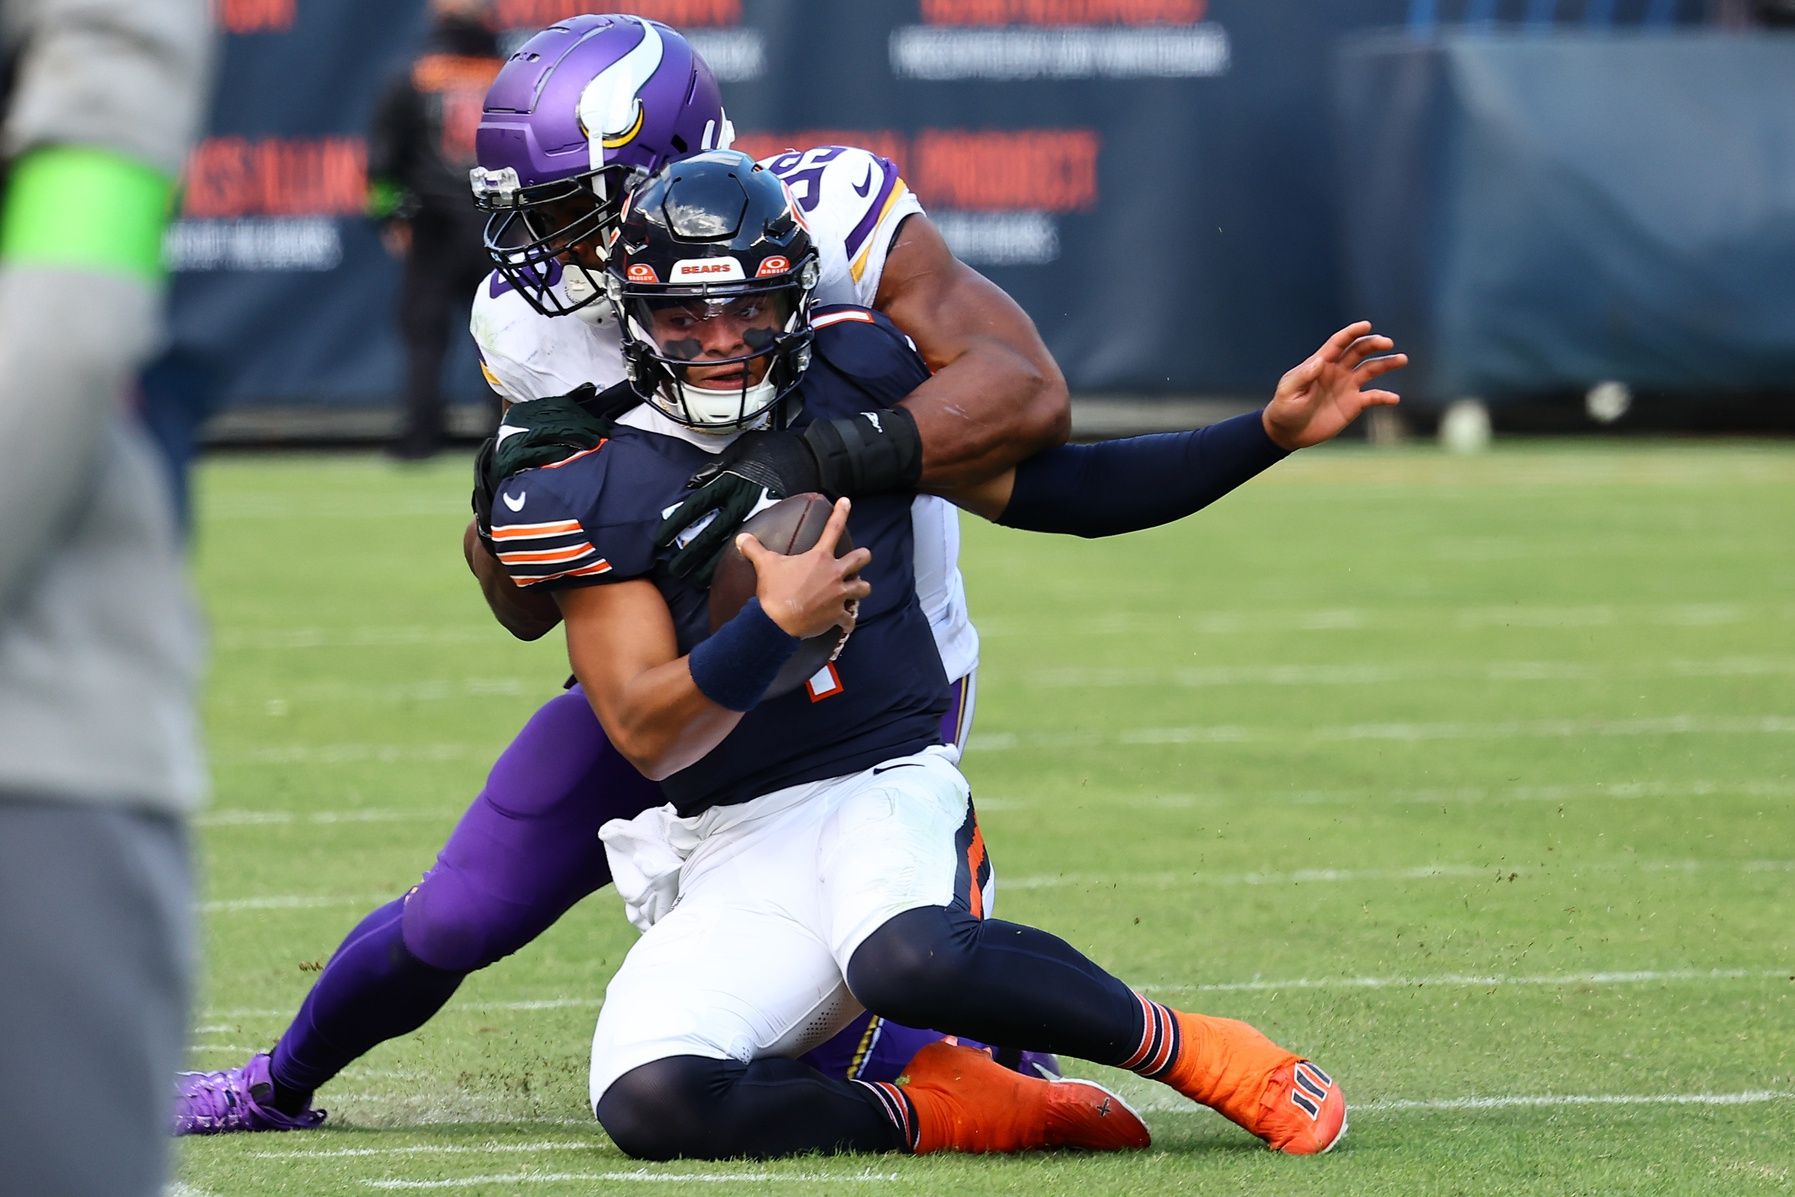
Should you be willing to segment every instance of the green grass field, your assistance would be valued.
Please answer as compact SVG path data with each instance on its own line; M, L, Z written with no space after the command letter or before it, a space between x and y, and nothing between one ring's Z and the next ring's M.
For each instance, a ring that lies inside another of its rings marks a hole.
M633 938L614 896L601 893L526 951L472 978L433 1024L368 1056L319 1096L332 1118L321 1132L182 1141L177 1194L562 1193L1168 1194L1308 1191L1331 1194L1764 1193L1795 1190L1795 445L1505 445L1479 458L1335 447L1303 454L1187 524L1108 542L1061 541L967 523L963 563L985 646L977 723L967 761L1009 917L1046 925L1162 1000L1248 1019L1324 1064L1355 1103L1344 1146L1320 1160L1272 1157L1236 1128L1147 1082L1093 1067L1143 1107L1157 1136L1152 1151L1124 1158L851 1158L640 1166L612 1149L586 1110L586 1052L603 985ZM559 638L520 647L490 622L459 558L465 463L404 470L369 458L232 457L200 470L198 565L216 644L207 707L217 792L201 823L206 966L190 1055L194 1068L235 1064L279 1035L329 951L360 915L414 883L514 731L565 674Z

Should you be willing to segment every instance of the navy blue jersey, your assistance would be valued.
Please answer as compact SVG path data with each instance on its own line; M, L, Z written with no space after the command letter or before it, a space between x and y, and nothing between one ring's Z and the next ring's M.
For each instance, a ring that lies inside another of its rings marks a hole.
M687 816L712 806L743 802L781 787L848 774L937 743L948 686L931 629L915 595L910 494L892 494L855 500L848 533L874 556L863 574L873 591L860 605L856 628L838 659L801 688L761 703L707 756L661 783L666 796ZM508 477L494 504L492 535L502 563L519 586L549 589L644 578L655 584L671 610L682 655L709 635L708 593L666 571L667 550L655 550L653 539L664 514L685 497L687 478L710 458L704 450L680 438L622 426L600 447ZM892 405L929 377L926 368L902 334L881 315L858 307L819 308L813 358L792 398L795 426Z

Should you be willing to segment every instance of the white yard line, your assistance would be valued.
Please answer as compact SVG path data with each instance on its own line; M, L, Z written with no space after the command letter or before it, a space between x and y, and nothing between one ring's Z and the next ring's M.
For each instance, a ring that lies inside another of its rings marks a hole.
M1081 637L1152 634L1164 639L1190 635L1231 635L1250 630L1346 631L1381 627L1412 628L1423 613L1436 625L1464 629L1501 628L1571 628L1621 626L1716 627L1757 620L1775 622L1795 616L1795 605L1779 603L1749 604L1722 602L1622 606L1609 604L1480 606L1454 608L1397 606L1371 608L1215 610L1181 616L1120 612L1099 615L1075 604L1038 610L1026 618L1016 617L979 620L976 625L983 637L1040 637L1044 631L1075 630Z
M1461 987L1494 988L1506 986L1600 986L1740 980L1795 980L1795 968L1770 969L1640 970L1528 975L1481 974L1430 974L1399 976L1375 976L1272 979L1202 983L1151 984L1140 987L1149 993L1162 994L1212 992L1400 988L1405 989Z
M1218 886L1264 886L1397 880L1428 880L1486 876L1492 879L1574 876L1591 871L1633 871L1647 873L1696 873L1716 871L1755 873L1795 871L1795 860L1779 859L1740 860L1678 860L1658 861L1621 859L1559 863L1548 869L1537 865L1498 860L1487 863L1433 863L1400 868L1364 869L1310 869L1222 873L1197 870L1177 871L1048 874L998 877L1001 890L1091 887L1145 886L1164 889L1187 885ZM392 900L392 893L365 895L271 895L237 899L216 899L200 904L205 914L228 914L274 910L373 906Z
M493 1140L479 1145L419 1145L373 1148L350 1148L267 1150L248 1153L252 1158L278 1160L330 1159L414 1155L443 1155L505 1153L533 1154L539 1152L579 1150L592 1152L598 1145L598 1127L595 1121L589 1122L595 1137L583 1140L549 1141L511 1144Z
M444 820L451 813L442 809L396 809L366 808L335 810L282 810L262 811L237 808L221 808L203 812L195 820L198 826L210 828L237 827L290 826L297 823L315 825L426 821Z
M1227 886L1257 886L1370 881L1425 880L1481 876L1509 881L1521 877L1574 876L1587 871L1634 871L1650 873L1694 873L1706 871L1773 872L1795 870L1795 860L1704 861L1698 860L1664 861L1609 860L1564 862L1548 869L1533 865L1497 861L1486 864L1437 863L1394 869L1310 869L1270 872L1211 873L1199 870L1117 873L1027 875L1016 877L998 875L998 891L1078 886L1115 888L1130 885L1169 888L1184 885Z
M1764 780L1725 781L1696 779L1680 781L1630 781L1502 786L1469 786L1446 788L1229 791L1167 793L1105 788L1101 800L1105 806L1181 809L1212 805L1232 805L1248 799L1257 804L1280 803L1295 805L1447 804L1452 803L1667 799L1732 796L1763 799L1795 798L1795 782ZM238 829L287 828L295 824L318 825L400 822L444 822L453 813L437 808L398 809L370 808L270 810L224 807L205 811L194 820L201 827ZM1060 804L1060 797L1033 801L1025 797L980 795L978 809L985 811L1019 809Z
M1161 635L1194 634L1229 635L1249 629L1332 631L1384 626L1410 628L1420 610L1441 624L1462 628L1515 627L1665 626L1680 627L1723 626L1753 620L1776 622L1795 617L1795 604L1716 602L1626 606L1608 604L1480 606L1453 608L1376 607L1303 610L1261 609L1214 610L1180 617L1126 613L1096 614L1074 608L1062 617L1050 609L1029 616L978 620L980 634L994 638L1038 636L1044 619L1053 627L1075 624L1081 635L1127 635L1151 631ZM220 632L213 645L219 651L412 647L422 645L500 644L508 641L495 623L474 623L426 626L406 625L367 626L352 630L318 627L233 627Z
M635 1170L573 1173L530 1170L504 1174L425 1181L391 1179L362 1181L366 1187L383 1190L423 1190L463 1188L501 1184L596 1182L601 1183L735 1183L824 1184L890 1182L901 1179L899 1174L865 1172L849 1174L742 1171L692 1173L640 1168Z
M1422 723L1399 722L1323 726L1306 729L1307 739L1324 741L1397 741L1556 739L1584 737L1653 737L1669 735L1795 735L1795 714L1770 713L1714 717L1685 714L1626 720L1582 719ZM1048 747L1066 748L1241 743L1287 743L1291 729L1281 725L1253 726L1215 724L1124 729L1119 731L973 732L970 754ZM404 765L491 761L498 749L462 742L401 746L388 743L336 742L312 745L271 745L246 751L219 753L213 759L217 765L269 767L389 764Z
M1718 658L1596 664L1567 661L1434 661L1397 664L1292 665L1282 664L1194 667L1062 668L1021 673L1019 680L1029 688L1065 688L1274 686L1367 685L1435 680L1471 680L1497 682L1581 681L1610 679L1784 676L1795 672L1795 658L1722 657Z
M350 907L373 907L392 900L393 893L376 895L347 896L343 895L276 895L237 899L222 899L203 902L198 909L204 914L225 914L274 910Z
M1626 720L1582 719L1422 723L1401 722L1323 726L1305 730L1307 739L1326 741L1398 741L1555 739L1585 737L1653 737L1669 735L1785 735L1795 733L1795 714L1768 714L1710 717L1686 714ZM1286 743L1291 735L1289 727L1216 724L1127 729L1115 732L973 732L968 754L1021 749L1240 743Z
M221 766L250 766L267 767L387 764L410 765L478 761L490 763L501 749L497 745L450 742L404 746L387 743L353 742L335 742L318 745L271 745L240 752L224 752L213 755L213 764Z

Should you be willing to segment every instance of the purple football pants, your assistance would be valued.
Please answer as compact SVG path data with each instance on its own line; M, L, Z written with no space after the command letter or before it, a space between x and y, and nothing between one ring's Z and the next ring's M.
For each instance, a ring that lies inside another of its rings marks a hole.
M664 801L656 785L641 776L609 743L581 690L576 686L541 706L494 765L485 787L461 819L431 868L408 894L369 913L332 956L273 1052L272 1077L284 1094L308 1095L377 1044L421 1027L447 1002L466 975L510 955L534 940L572 906L612 880L597 829L612 818L629 818ZM863 1016L804 1059L833 1076L892 1080L920 1047L939 1036ZM943 742L961 742L971 685L964 679L953 684L942 730Z

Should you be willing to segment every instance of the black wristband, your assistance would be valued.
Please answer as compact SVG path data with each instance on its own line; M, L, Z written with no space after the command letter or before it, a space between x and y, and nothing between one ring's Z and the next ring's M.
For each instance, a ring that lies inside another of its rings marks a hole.
M913 490L922 473L922 445L915 419L908 411L900 407L858 413L852 416L813 423L803 431L803 441L817 459L821 491L831 498Z

